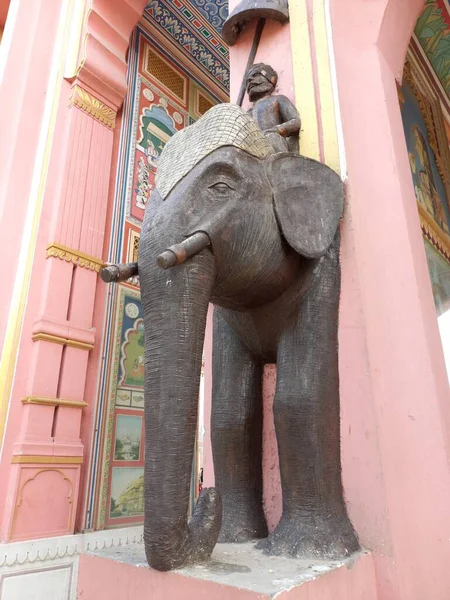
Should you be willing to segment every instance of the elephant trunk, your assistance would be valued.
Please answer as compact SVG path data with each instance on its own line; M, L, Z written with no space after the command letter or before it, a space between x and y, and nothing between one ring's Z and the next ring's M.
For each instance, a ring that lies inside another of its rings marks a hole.
M199 499L191 520L187 520L190 492L190 485L197 424L199 391L203 345L209 300L215 277L214 257L210 251L204 250L183 264L166 271L156 267L154 259L149 258L153 251L141 244L139 266L145 325L145 419L146 443L144 486L145 490L145 509L144 540L147 559L151 567L163 571L179 568L189 563L201 562L208 559L218 539L222 514L220 497L214 488L205 489Z

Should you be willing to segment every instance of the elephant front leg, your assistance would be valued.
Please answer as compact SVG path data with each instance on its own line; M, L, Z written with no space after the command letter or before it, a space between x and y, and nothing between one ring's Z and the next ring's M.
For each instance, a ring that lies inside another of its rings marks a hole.
M236 333L225 321L220 313L220 309L214 309L213 349L212 431L212 442L215 472L215 484L221 495L223 511L222 526L218 542L243 542L253 539L265 537L267 533L267 527L262 505L263 492L262 471L262 365L243 344Z
M258 544L267 554L299 557L339 559L349 555L360 547L346 510L341 483L338 355L339 267L336 256L324 258L319 276L308 295L303 301L299 312L280 339L277 360L277 383L274 404L274 414L279 454L283 501L283 512L279 524L267 539Z

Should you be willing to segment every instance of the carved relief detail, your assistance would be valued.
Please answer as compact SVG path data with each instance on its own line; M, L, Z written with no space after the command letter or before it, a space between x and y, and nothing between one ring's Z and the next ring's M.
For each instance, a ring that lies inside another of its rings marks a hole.
M72 88L69 100L69 107L74 105L90 115L90 116L110 129L114 129L116 120L116 111L82 88L75 84Z
M12 521L10 535L11 539L14 539L19 512L22 506L24 498L24 490L30 483L35 481L40 476L45 473L56 473L60 475L63 481L68 483L69 488L67 497L68 507L68 520L66 528L69 532L72 524L73 510L73 499L74 484L70 477L62 470L57 468L48 467L37 470L33 475L22 482L17 498L17 502L15 506Z
M78 250L70 248L58 243L54 242L47 247L47 257L53 257L58 258L67 262L71 262L82 268L86 268L93 271L99 272L104 264L103 260L84 253Z

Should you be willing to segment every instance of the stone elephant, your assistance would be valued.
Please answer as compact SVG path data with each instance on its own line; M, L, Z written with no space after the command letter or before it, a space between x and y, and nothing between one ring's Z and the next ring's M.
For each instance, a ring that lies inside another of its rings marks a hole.
M138 265L144 314L145 346L145 407L146 437L144 542L149 565L161 571L208 559L217 541L242 542L259 538L258 547L270 554L317 558L342 558L358 549L358 542L346 511L341 482L338 356L337 340L340 281L339 252L339 223L343 210L342 180L326 165L291 152L275 153L252 118L236 105L224 104L212 108L198 122L171 137L159 160L156 187L146 209L140 243ZM190 481L197 421L198 394L208 303L214 303L213 350L212 437L216 488L203 489L191 520L187 521ZM282 516L277 527L269 536L263 509L262 450L262 374L265 363L278 363L274 411L283 497Z

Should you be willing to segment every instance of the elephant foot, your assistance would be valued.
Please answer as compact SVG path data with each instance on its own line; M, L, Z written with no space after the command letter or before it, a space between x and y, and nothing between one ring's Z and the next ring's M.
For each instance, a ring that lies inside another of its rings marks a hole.
M283 515L275 530L265 539L257 543L256 548L262 550L264 554L276 556L284 556L298 558L342 560L360 549L356 535L350 522L346 516L325 517L320 515L292 516Z
M144 538L146 557L150 566L159 571L167 571L181 568L190 564L197 564L207 561L210 557L216 543L221 524L222 508L220 494L213 488L204 488L200 494L191 521L183 527L179 519L171 522L167 518L157 522L158 529L149 528L153 523L147 521L144 525Z
M221 530L219 536L218 543L244 543L249 541L267 537L268 533L266 521L262 508L258 511L240 513L235 506L235 510L224 511Z

